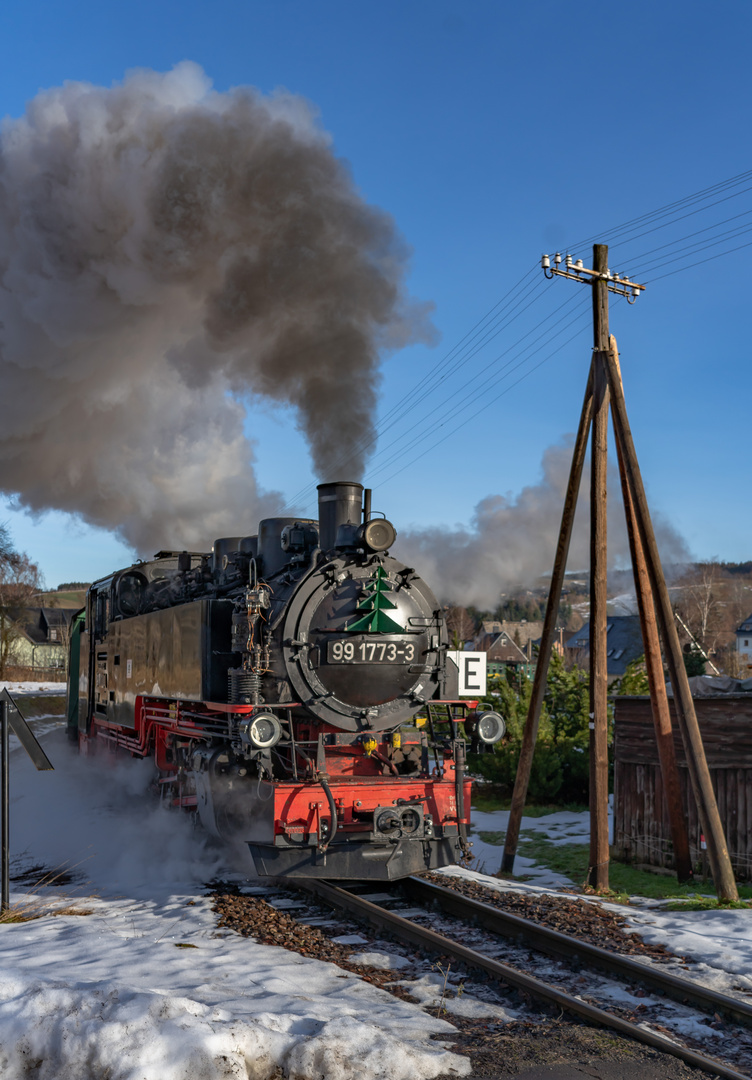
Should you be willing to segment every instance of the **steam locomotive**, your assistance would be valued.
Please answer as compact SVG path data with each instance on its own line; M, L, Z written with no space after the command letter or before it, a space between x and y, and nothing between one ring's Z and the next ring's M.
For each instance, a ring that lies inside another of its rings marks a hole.
M260 521L257 535L218 539L210 553L164 551L93 583L71 629L67 729L85 755L101 749L154 759L160 798L196 814L209 833L247 843L259 875L387 880L456 862L467 856L470 786L466 773L466 741L487 747L503 736L504 722L496 713L480 713L458 698L457 667L449 656L446 624L440 605L416 572L387 554L397 535L392 523L371 513L370 492L355 482L319 484L319 520L274 517Z

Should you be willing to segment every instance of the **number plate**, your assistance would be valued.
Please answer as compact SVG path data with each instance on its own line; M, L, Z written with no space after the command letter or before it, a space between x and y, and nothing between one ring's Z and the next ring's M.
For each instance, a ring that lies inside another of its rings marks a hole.
M371 637L353 637L331 640L327 643L327 663L334 664L409 664L418 662L416 643L408 639L396 637L385 637L380 635Z

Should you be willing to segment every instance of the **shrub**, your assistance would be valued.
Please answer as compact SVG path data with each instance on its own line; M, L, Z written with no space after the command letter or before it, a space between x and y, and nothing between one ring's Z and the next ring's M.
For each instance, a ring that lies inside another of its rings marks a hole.
M587 803L589 786L589 682L587 672L576 667L568 671L558 655L554 654L551 659L547 689L541 714L538 737L534 753L527 798L530 803L549 803L554 800L564 803ZM522 737L533 684L528 679L516 686L516 675L495 680L494 691L483 704L503 714L507 725L507 732L503 740L495 745L491 753L469 756L470 769L495 785L503 796L510 796L513 789L521 748Z

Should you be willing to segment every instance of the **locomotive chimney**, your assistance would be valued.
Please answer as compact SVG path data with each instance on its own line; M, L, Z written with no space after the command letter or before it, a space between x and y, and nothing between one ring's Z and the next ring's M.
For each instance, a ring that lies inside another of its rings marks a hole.
M362 501L363 485L352 482L335 482L318 485L320 547L323 552L335 548L339 526L347 524L360 525L362 517Z

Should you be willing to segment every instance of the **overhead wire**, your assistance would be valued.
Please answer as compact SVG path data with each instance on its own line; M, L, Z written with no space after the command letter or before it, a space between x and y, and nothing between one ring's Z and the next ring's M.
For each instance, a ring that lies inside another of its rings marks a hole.
M666 243L641 253L637 258L642 258L647 256L670 248L683 241L707 232L720 225L746 217L752 214L752 209L731 216L704 228L691 232ZM613 245L611 249L612 250L620 245Z
M558 323L544 331L530 342L524 343L533 333L565 309L576 304L577 294L571 293L561 304L476 373L464 386L465 394L458 399L456 393L450 394L425 414L417 425L399 436L379 453L389 455L386 461L379 461L379 454L375 455L369 467L369 476L374 476L385 467L396 457L408 452L426 437L426 433L439 421L443 426L444 420L467 402L471 404L491 387L506 378L526 361L531 350L535 353L546 345L545 341L535 349L536 342L547 336L552 339L568 327L569 322L562 328ZM484 383L473 391L473 385L478 384L490 369L520 345L521 350L513 354L491 380ZM582 297L581 306L590 300ZM406 445L400 445L405 440L410 440ZM511 366L515 360L519 361Z
M732 230L727 230L718 234L714 237L695 242L659 257L644 263L640 263L638 269L643 274L653 269L662 267L674 261L679 254L686 253L686 258L701 251L714 247L747 234L752 230L752 223Z
M752 175L750 170L731 179L684 198L632 221L617 230L625 239L614 247L626 246L647 235L713 208L752 189L752 184L719 198L710 198L741 184ZM685 263L669 273L677 273L752 244L745 244L691 263L685 261L693 255L727 242L752 230L752 226L745 225L718 232L719 227L748 216L752 211L743 211L632 257L632 261L643 259L652 254L666 253L666 257L649 260L643 266L644 270L655 270L674 262L677 255L684 255ZM463 413L477 401L479 394L466 395L459 402L459 411L455 408L451 411L453 432L463 427L472 417L465 420L460 419ZM416 446L423 436L419 432L411 442L394 452L371 471L374 478L387 469L389 465ZM551 357L546 357L521 373L520 377L496 395L486 400L478 412L483 412ZM382 483L391 480L443 442L443 435L405 462L383 479ZM444 428L449 419L445 413L438 417L431 415L429 422ZM524 357L512 370L517 370L536 356L540 349ZM692 204L696 207L688 212L676 213ZM703 236L682 247L681 242ZM669 219L658 225L654 224L662 217ZM652 228L640 227L648 222L654 223ZM564 345L579 336L579 330ZM632 235L627 235L627 225L632 228ZM654 281L670 274L650 278ZM614 305L622 298L616 298Z
M587 301L576 304L577 313L567 322L574 296L562 303L476 371L455 390L457 376L496 339L508 333L514 323L525 315L547 292L542 276L536 281L533 276L540 269L537 261L426 374L419 378L379 420L374 429L355 447L355 453L364 454L380 439L412 416L418 403L423 414L418 422L390 439L387 445L372 456L368 474L375 479L399 460L399 467L380 481L383 485L444 442L446 433L424 445L431 433L452 423L452 432L459 430L522 382L580 335L582 327L549 354L538 360L547 347L577 322L586 322L582 309ZM691 262L693 256L751 232L752 225L741 224L720 233L720 227L749 216L752 210L745 210L633 255L628 251L639 239L674 226L752 191L752 168L639 216L561 250L571 251L601 237L608 240L610 252L617 251L644 275L652 274L645 284L676 274L752 245L751 241ZM315 492L315 483L303 486L287 505L297 505ZM558 315L558 323L529 340L532 334ZM488 392L508 381L517 372L519 376L490 398ZM344 467L352 453L342 456L336 467ZM448 390L441 399L425 408L439 392ZM661 275L654 272L671 264L674 268Z
M663 274L648 280L646 284L652 283L685 271L697 266L701 265L743 249L752 245L752 240L745 243L695 262L682 266L676 268Z
M395 406L382 417L372 437L359 441L348 455L344 455L334 463L334 469L346 464L352 453L362 454L377 441L378 437L394 426L411 408L412 404L429 384L433 384L429 393L433 393L446 378L446 373L437 381L436 376L455 360L454 368L462 366L486 343L501 332L503 325L491 335L490 330L503 315L509 316L507 326L520 314L514 315L515 310L527 299L524 310L545 292L539 279L526 285L526 290L512 302L516 293L538 271L536 262L522 277L475 325L442 359L433 369L411 387ZM289 500L288 505L294 505L315 489L315 485L308 484ZM476 342L478 335L485 330L486 336L482 344ZM465 352L476 341L473 353ZM497 312L505 300L509 302ZM466 350L459 350L464 343Z
M690 194L614 227L602 230L598 234L588 237L569 247L564 247L563 250L572 250L576 247L595 242L605 237L609 237L612 243L621 234L637 228L651 220L659 220L672 214L685 205L689 205L752 179L752 168L718 183ZM717 204L712 202L708 208Z
M478 415L484 412L499 400L555 356L559 354L560 350L581 336L582 328L578 328L575 333L558 347L554 352L550 353L526 371L522 373L518 379L484 404L475 415L467 418L456 425L452 432L462 429ZM381 483L387 483L429 453L444 441L444 436L427 447L419 454L396 470L384 479ZM581 323L587 321L581 317Z
M455 394L446 398L426 416L422 420L416 429L406 434L403 438L412 437L407 447L400 448L394 444L388 448L392 451L389 461L411 447L423 437L423 430L432 428L437 422L443 424L446 418L457 414L465 403L475 401L492 386L505 379L522 364L547 343L543 341L537 349L533 347L542 339L552 335L554 337L563 330L558 323L552 328L548 328L511 357L507 361L493 379L472 390L472 385L481 381L485 373L500 359L505 356L543 325L565 308L575 306L581 307L589 303L589 297L581 298L581 303L576 305L578 293L570 293L566 300L545 319L541 321L526 334L477 373L465 387L465 394L458 398ZM371 468L372 474L383 468L383 464ZM444 406L444 412L437 411Z

